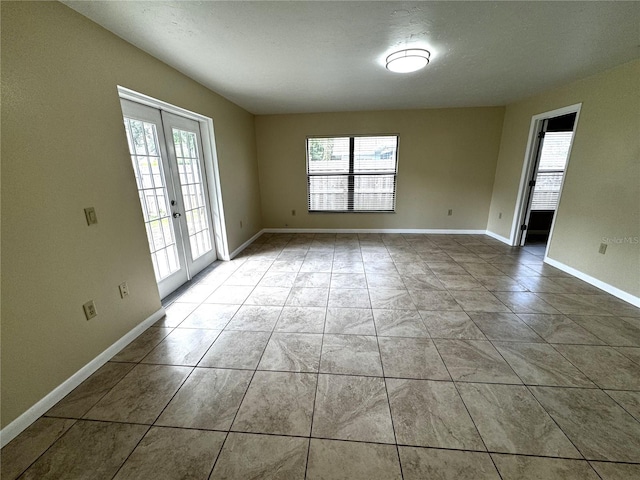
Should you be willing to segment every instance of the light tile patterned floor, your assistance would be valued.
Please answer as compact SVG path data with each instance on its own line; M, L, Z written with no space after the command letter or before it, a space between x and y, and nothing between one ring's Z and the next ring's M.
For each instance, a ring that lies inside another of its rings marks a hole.
M640 478L640 310L543 263L541 247L510 248L484 235L265 234L233 261L218 264L172 298L165 318L149 329L2 450L2 479L161 479L338 478L347 479L613 479Z

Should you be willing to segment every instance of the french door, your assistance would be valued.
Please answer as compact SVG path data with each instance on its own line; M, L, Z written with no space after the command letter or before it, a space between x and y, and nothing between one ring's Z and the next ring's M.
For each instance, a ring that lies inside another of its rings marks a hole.
M161 298L165 297L216 259L204 163L200 126L196 121L123 99L121 99L125 128L146 229L153 266Z

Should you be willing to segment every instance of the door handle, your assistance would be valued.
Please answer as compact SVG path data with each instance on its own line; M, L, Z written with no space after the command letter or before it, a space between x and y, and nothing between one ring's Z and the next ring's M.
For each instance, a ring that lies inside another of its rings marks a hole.
M176 212L174 213L173 214L173 218L177 218L181 217L181 214L177 212Z

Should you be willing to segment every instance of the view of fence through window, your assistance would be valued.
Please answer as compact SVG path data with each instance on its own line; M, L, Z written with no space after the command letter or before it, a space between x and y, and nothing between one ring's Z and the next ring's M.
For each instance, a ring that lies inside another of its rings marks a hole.
M309 211L355 212L393 212L395 208L398 136L358 136L356 137L307 138L308 196Z

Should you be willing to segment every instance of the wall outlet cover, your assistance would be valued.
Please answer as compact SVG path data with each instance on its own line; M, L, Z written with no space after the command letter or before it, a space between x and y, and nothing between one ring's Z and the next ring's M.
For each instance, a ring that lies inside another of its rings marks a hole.
M87 225L93 225L98 223L96 212L94 207L89 207L84 209Z
M83 309L87 320L89 320L97 316L97 312L95 304L93 300L84 303L83 305Z

